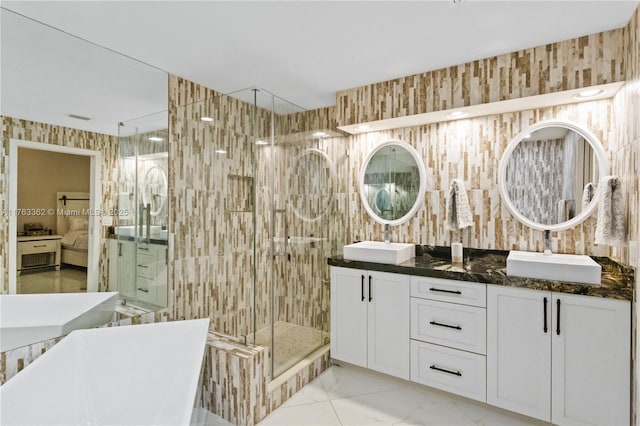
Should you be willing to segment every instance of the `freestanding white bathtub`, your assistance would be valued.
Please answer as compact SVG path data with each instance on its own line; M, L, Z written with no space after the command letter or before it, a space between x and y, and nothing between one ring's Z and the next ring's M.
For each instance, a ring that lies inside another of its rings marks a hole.
M209 319L78 330L73 332L0 387L1 412L0 424L8 425L189 425L194 408L209 324Z
M105 324L112 319L119 296L119 292L92 292L88 293L25 294L13 295L0 295L0 352L56 337L65 335L76 329L92 328Z

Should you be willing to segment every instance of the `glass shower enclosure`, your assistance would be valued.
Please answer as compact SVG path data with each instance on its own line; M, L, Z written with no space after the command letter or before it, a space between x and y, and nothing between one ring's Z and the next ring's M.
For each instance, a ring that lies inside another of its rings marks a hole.
M120 123L119 127L118 150L117 215L115 219L113 249L110 258L114 259L117 270L109 275L118 281L109 286L117 289L128 308L133 314L167 306L167 282L168 246L167 242L168 208L168 134L167 127L168 117L167 110L140 118Z
M336 161L343 161L345 154L340 135L331 129L313 128L303 109L265 90L250 88L184 106L177 116L190 117L191 121L179 130L197 140L198 156L204 152L207 187L199 189L207 199L203 204L216 206L207 214L207 226L197 238L204 242L206 261L211 263L210 284L204 290L213 329L221 333L236 336L248 343L269 347L271 378L276 377L314 351L329 343L329 269L325 260L336 252L338 236L347 235L330 220L335 209L340 170L347 170L336 166Z

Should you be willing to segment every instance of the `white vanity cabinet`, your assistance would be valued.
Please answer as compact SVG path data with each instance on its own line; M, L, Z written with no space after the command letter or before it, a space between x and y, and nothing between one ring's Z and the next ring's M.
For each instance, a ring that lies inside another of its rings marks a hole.
M487 403L557 424L616 425L629 425L630 410L630 302L625 301L493 285L488 285L487 294Z
M331 267L331 354L332 358L368 368L400 378L409 379L410 277L405 275L338 267Z
M411 380L423 384L480 401L486 401L486 285L445 279L413 276L411 282Z
M167 306L167 246L155 244L151 244L139 243L137 248L136 261L136 295L139 300L159 306Z
M136 296L135 283L135 259L136 249L135 242L125 240L109 239L109 282L108 284L110 291L119 291L121 296L132 298Z

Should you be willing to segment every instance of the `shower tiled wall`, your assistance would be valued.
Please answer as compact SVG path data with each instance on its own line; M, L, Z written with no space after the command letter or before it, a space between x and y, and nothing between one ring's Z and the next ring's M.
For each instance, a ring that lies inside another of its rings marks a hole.
M274 298L278 321L286 321L328 331L328 271L325 258L337 250L337 234L343 241L345 232L332 229L322 220L312 222L299 219L289 207L289 170L303 150L313 147L344 163L344 152L338 138L310 140L310 132L321 129L333 130L332 108L273 116L276 146L254 145L255 137L269 140L271 113L263 108L257 108L257 117L253 117L254 109L250 103L206 89L173 75L170 79L170 158L169 177L171 214L169 230L173 241L173 263L170 267L170 305L175 318L211 317L214 330L234 336L249 335L253 332L252 313L256 313L257 329L270 325L270 280L271 264L275 268L276 290ZM289 257L284 254L285 228L288 235L299 237L315 237L324 240L312 246L293 245ZM271 206L284 212L275 214L274 227L275 236L280 238L277 249L282 254L271 260ZM340 180L334 175L335 196L330 211L339 203ZM201 122L202 115L213 118L212 122ZM258 190L257 201L253 199L253 184ZM256 237L256 260L253 253L254 233ZM255 305L253 283L256 276ZM272 174L271 161L277 162ZM254 228L254 201L256 211Z
M102 158L102 163L100 167L102 182L102 198L101 209L109 211L114 208L117 190L116 170L117 158L117 148L116 137L53 125L6 117L2 117L2 144L0 148L0 212L5 212L8 208L8 188L9 140L13 139L100 151ZM9 237L8 233L9 217L0 213L0 240L4 248L0 252L0 293L8 293L8 243ZM98 280L100 290L107 290L108 272L108 243L105 229L102 234L99 257L99 275Z

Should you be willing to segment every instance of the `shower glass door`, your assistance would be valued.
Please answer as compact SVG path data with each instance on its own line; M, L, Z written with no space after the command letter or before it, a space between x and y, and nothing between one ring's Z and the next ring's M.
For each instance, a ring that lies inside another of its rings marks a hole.
M111 255L117 263L116 283L110 283L110 287L117 288L132 314L167 306L167 259L168 192L168 150L167 111L122 123L119 127L119 140L117 203L118 214L115 218L114 228L116 245Z
M275 378L329 341L328 317L329 311L329 270L325 260L331 253L329 226L334 203L335 167L326 146L331 138L331 132L325 129L300 130L305 118L303 109L264 90L254 91L256 109L255 146L258 183L256 197L259 208L257 234L257 253L269 253L258 264L256 289L263 307L268 309L268 316L258 318L254 343L270 348L271 376ZM269 126L260 124L269 120Z

